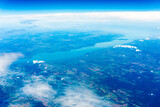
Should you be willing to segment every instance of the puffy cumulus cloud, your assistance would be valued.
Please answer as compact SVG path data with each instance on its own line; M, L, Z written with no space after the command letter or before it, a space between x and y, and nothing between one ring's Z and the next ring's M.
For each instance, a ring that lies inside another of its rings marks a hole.
M118 47L126 48L135 49L135 51L142 51L140 50L135 46L127 45L116 45L112 48L120 48Z
M55 102L61 104L62 107L110 107L112 106L108 103L103 101L101 98L96 95L90 90L84 87L80 87L82 86L78 87L70 87L66 88L65 93L64 91L64 96L61 96L55 100Z
M44 61L33 60L33 64L40 63L44 63Z
M7 72L7 68L15 61L20 57L22 57L24 56L20 53L3 53L2 55L1 53L0 60L0 75L2 75L0 76L5 75L3 74Z

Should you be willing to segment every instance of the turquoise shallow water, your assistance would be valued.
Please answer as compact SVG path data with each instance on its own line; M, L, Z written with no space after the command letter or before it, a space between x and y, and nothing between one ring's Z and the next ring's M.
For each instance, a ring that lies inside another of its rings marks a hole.
M130 40L112 40L114 41L106 42L98 43L93 46L85 47L77 49L75 49L68 51L63 51L51 53L39 53L31 58L31 60L36 60L51 61L62 61L67 60L81 56L87 54L88 52L92 52L100 49L115 46L113 45L124 44L132 41Z

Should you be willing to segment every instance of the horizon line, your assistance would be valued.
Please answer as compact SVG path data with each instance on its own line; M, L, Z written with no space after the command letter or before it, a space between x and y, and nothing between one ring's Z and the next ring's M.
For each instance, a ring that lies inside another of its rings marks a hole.
M78 13L76 14L81 13L129 13L127 12L134 13L151 13L160 12L160 10L158 11L154 11L150 10L152 11L85 11L87 12L81 11L77 11L79 12L75 11L69 12L70 11L62 12L50 12L46 13L48 12L44 13L43 12L39 13L33 13L35 12L31 13L28 13L29 11L26 13L18 13L20 12L14 13L10 13L6 12L8 13L3 13L3 11L0 11L0 16L19 16L23 15L21 16L26 15L44 15L59 14L74 14Z

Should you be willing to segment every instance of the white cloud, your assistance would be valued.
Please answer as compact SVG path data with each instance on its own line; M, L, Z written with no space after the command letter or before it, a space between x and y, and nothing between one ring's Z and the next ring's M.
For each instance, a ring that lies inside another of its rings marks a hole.
M136 46L126 45L115 45L114 48L121 47L126 48L130 48L137 49L137 47Z
M65 96L61 96L55 100L56 103L60 103L62 107L105 107L103 106L107 107L111 107L111 105L105 102L99 97L96 95L90 90L84 87L78 86L80 87L76 87L76 86L74 87L69 87L65 90L64 95Z
M33 64L40 63L44 63L44 61L33 60Z
M146 37L148 38L145 38L145 40L149 40L151 38Z

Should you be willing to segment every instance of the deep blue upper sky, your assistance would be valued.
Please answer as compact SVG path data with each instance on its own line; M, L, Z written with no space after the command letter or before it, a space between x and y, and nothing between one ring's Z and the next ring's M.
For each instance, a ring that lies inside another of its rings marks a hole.
M160 0L0 0L0 10L3 11L68 11L66 10L73 11L111 11L155 11L160 10Z

